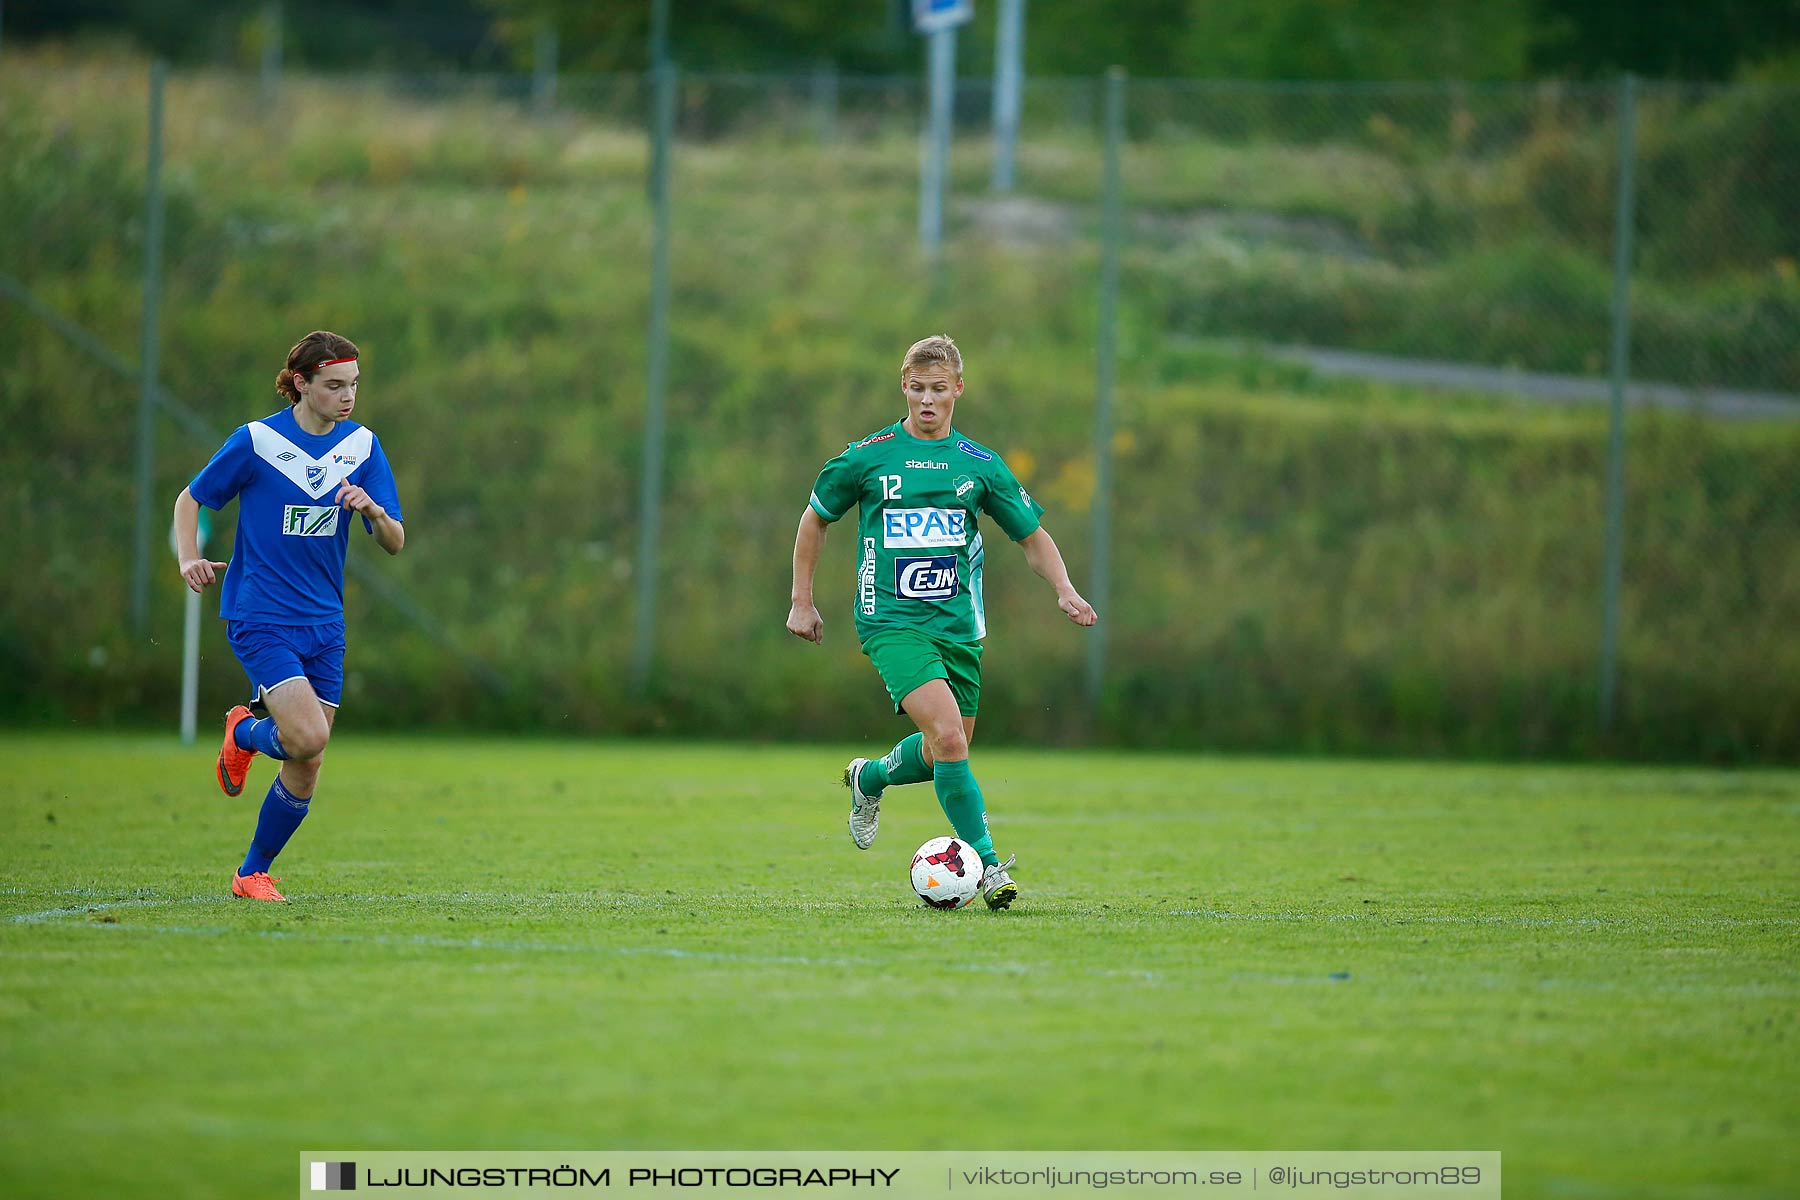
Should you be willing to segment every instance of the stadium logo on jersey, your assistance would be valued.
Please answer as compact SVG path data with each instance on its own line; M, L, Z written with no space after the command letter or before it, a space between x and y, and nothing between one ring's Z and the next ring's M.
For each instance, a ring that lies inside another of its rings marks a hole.
M949 463L915 460L907 460L903 466L910 469L943 470L949 469Z
M857 443L853 444L850 448L854 449L861 448L887 440L897 436L893 430L871 436Z
M994 457L991 453L966 440L959 440L957 449L982 461L989 461Z
M284 509L283 534L288 536L319 537L335 536L338 529L338 516L341 510L338 505L322 506L286 505Z
M858 575L858 587L859 607L862 614L866 616L873 616L875 612L875 586L877 553L875 539L870 537L863 539L863 556Z
M952 555L941 556L913 558L896 558L895 563L895 591L898 598L925 601L941 601L955 596L960 592L956 557Z
M967 513L960 509L921 508L917 509L888 509L881 513L884 543L887 548L933 548L965 545L967 541Z

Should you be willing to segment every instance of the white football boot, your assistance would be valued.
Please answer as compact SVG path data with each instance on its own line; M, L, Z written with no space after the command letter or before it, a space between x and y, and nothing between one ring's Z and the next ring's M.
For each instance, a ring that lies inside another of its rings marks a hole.
M1016 861L1016 856L1008 856L1007 860L985 867L980 886L981 894L990 909L1005 909L1018 898L1019 886L1011 879L1007 869Z
M869 760L862 758L853 758L845 769L843 779L851 794L853 806L848 818L848 829L855 844L859 849L868 850L878 833L880 801L879 796L867 796L862 792L859 782L859 771Z

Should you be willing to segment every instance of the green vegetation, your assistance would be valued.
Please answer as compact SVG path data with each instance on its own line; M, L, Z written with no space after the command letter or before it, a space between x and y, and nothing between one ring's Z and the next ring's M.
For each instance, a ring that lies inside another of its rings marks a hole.
M228 802L209 780L210 750L143 738L0 735L8 776L0 816L0 1190L13 1197L282 1194L301 1148L965 1148L1500 1149L1508 1197L1781 1197L1800 1187L1794 877L1800 778L1794 772L1321 763L977 750L1000 849L1017 854L1024 899L1009 913L927 911L906 890L907 855L944 823L927 787L891 792L880 840L863 855L844 836L840 749L378 739L347 712L308 822L276 867L292 904L258 907L226 896L271 767L259 760L244 798ZM949 1046L974 1087L1008 1095L977 1119L920 1091L920 1062Z
M647 703L628 697L649 252L640 97L616 79L567 80L561 114L542 120L483 85L295 79L267 114L248 80L178 75L169 90L164 375L218 433L274 408L272 380L286 346L317 326L350 333L366 350L363 412L395 460L413 536L402 558L376 564L511 686L489 694L443 648L352 584L349 697L368 722L727 736L863 737L882 717L877 688L849 633L850 548L840 530L821 575L827 646L801 647L782 630L792 532L817 466L846 441L894 419L900 349L925 331L950 330L968 350L969 384L958 424L1002 450L1042 501L1079 580L1089 565L1098 154L1074 93L1039 93L1012 208L982 196L983 146L960 148L953 256L937 277L915 255L913 109L846 93L838 143L819 146L793 96L727 79L692 80L676 159L672 379L656 679ZM1606 425L1601 414L1323 379L1223 346L1222 336L1326 343L1559 370L1604 365L1608 202L1606 93L1380 92L1222 97L1146 88L1126 171L1134 209L1122 316L1114 598L1104 617L1114 664L1100 736L1129 745L1782 760L1800 758L1800 646L1781 619L1800 608L1800 422L1720 423L1696 413L1632 418L1619 726L1610 740L1594 733ZM171 711L182 593L171 569L158 578L150 646L121 628L130 569L135 391L7 302L0 492L24 518L10 590L0 611L5 720L141 722ZM1784 217L1792 93L1767 90L1647 101L1639 360L1685 380L1795 387L1795 225ZM136 348L141 300L143 83L139 64L14 58L0 81L0 206L23 232L0 243L0 267L117 350ZM1076 698L1086 646L1017 556L991 555L988 739L1064 739L1084 732ZM163 421L157 449L157 517L216 444ZM210 707L243 683L211 619L202 687ZM1697 195L1737 224L1698 244L1675 198Z

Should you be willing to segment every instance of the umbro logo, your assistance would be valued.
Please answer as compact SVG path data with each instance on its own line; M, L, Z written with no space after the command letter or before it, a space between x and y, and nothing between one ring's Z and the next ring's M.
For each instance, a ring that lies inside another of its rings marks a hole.
M284 462L296 459L299 456L289 450L278 455L277 459Z

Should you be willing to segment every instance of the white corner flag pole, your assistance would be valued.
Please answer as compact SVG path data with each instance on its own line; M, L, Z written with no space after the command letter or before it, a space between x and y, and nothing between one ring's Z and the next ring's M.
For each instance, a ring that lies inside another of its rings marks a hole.
M180 732L182 745L189 746L195 744L197 732L197 717L201 595L184 584L185 598L182 668ZM203 554L211 524L206 510L201 509L196 541ZM172 549L176 549L174 531L171 527L170 540Z

